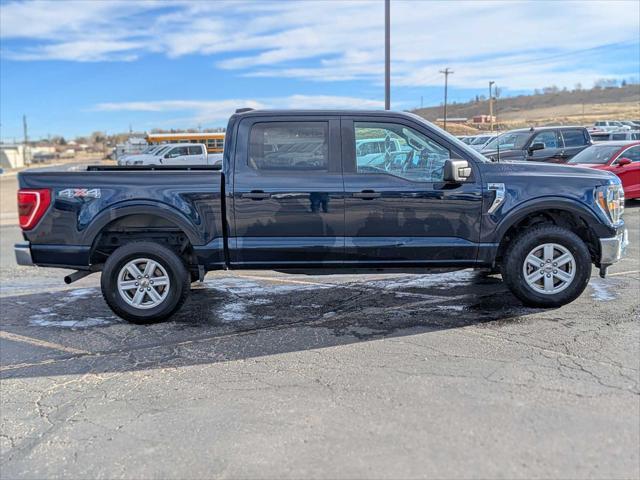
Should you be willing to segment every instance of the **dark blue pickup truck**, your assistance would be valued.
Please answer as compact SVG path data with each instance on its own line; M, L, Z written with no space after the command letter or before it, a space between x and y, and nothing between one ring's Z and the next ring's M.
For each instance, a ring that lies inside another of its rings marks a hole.
M229 119L221 172L208 167L88 167L86 171L27 171L20 174L19 211L25 242L15 246L18 264L77 269L64 280L69 283L93 271L102 271L101 287L107 304L122 318L141 323L167 318L184 303L192 283L214 269L270 269L284 271L329 272L344 269L388 269L410 271L426 267L473 267L497 269L513 293L527 305L553 307L571 302L583 292L590 278L592 262L604 276L607 267L621 257L627 238L622 218L624 199L621 183L612 173L543 163L492 162L447 133L413 115L405 113L361 111L239 111Z

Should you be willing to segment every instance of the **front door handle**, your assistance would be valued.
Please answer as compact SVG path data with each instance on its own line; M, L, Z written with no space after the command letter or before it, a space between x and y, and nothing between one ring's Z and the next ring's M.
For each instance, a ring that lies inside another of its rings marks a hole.
M381 196L381 193L377 192L373 190L364 190L362 191L357 193L353 193L353 198L358 198L366 200L370 200Z
M246 198L254 200L261 200L265 199L270 198L271 194L265 192L261 190L253 190L250 192L241 194L241 198Z

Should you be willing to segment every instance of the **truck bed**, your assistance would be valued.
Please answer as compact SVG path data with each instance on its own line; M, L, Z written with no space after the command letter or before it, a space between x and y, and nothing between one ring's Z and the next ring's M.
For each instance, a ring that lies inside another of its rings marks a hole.
M88 264L98 262L99 258L93 258L97 249L109 248L110 241L115 247L122 236L133 238L137 235L147 238L155 231L177 232L171 240L188 242L195 252L202 251L207 258L206 264L212 266L223 261L223 175L217 168L208 166L189 167L149 166L136 167L90 166L83 171L45 170L29 170L18 175L20 189L49 189L51 202L46 212L34 229L23 232L25 239L31 242L31 253L35 262L40 265L85 268Z

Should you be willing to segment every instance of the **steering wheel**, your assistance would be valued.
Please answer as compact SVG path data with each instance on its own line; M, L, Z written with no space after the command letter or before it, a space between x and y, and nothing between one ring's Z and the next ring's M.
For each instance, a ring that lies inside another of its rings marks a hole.
M407 155L407 156L404 162L401 170L403 173L408 171L410 166L412 165L413 159L415 152L415 150L411 149Z

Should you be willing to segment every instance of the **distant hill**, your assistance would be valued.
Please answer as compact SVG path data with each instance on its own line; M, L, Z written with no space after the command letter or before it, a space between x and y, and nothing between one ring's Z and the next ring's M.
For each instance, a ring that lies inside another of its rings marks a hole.
M494 111L501 129L536 125L559 124L590 124L599 119L631 119L640 120L640 84L633 84L618 88L597 88L589 90L563 91L549 93L500 98L494 101ZM468 118L470 123L473 116L489 113L488 99L463 103L449 104L447 108L447 118L462 117ZM418 109L412 111L432 122L443 116L443 106Z

